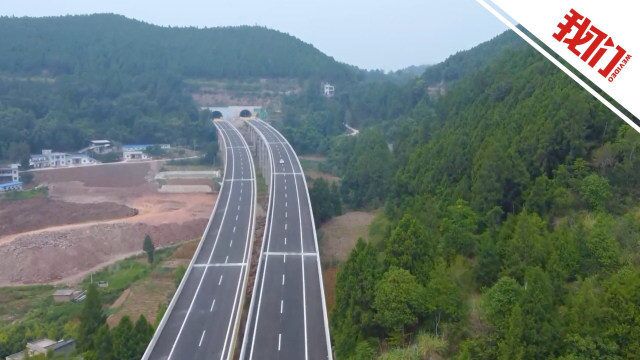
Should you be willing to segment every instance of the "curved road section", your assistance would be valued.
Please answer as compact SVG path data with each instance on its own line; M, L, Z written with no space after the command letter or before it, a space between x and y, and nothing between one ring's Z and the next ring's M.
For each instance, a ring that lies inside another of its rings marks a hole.
M261 360L282 359L332 359L328 324L314 221L305 178L299 161L293 149L284 137L271 126L260 120L247 120L248 124L256 134L255 138L265 144L271 160L270 201L264 237L240 358Z
M185 275L142 359L232 359L247 280L247 273L254 228L256 194L254 165L247 144L238 130L227 121L216 121L219 141L224 152L225 164L224 180L214 209L202 239Z

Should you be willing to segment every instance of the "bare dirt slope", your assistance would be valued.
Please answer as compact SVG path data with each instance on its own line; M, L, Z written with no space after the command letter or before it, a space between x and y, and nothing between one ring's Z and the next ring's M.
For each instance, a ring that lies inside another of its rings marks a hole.
M349 254L357 242L358 238L362 237L366 239L369 226L373 220L374 216L373 212L353 211L336 217L323 224L320 229L321 237L320 246L321 258L324 263L340 263L346 260Z
M104 220L134 216L137 212L132 208L121 204L106 202L91 204L76 204L62 201L43 198L35 198L19 201L4 201L0 207L0 219L11 219L11 221L0 221L0 237L53 226Z
M329 309L332 309L335 302L335 283L339 265L347 259L351 251L355 246L357 240L361 237L366 239L369 226L374 219L375 213L371 212L353 211L334 218L321 226L319 232L319 243L321 260L323 265L323 283L325 290L326 301Z
M68 169L45 170L36 173L36 181L49 187L49 199L31 199L39 201L16 201L11 204L13 210L1 213L2 223L10 223L0 236L0 286L11 285L55 282L80 279L83 273L140 251L145 234L150 234L157 247L200 238L210 215L216 196L211 194L162 194L157 192L157 185L152 180L160 167L159 163L133 163Z

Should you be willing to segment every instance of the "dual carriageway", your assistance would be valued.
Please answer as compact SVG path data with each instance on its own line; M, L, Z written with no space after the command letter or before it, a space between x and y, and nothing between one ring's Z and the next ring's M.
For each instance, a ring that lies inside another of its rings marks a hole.
M225 169L219 196L201 241L182 281L179 286L144 355L143 359L322 359L332 359L326 307L314 221L305 177L297 155L286 139L270 125L259 119L245 120L246 133L269 189L266 224L259 254L252 254L256 213L256 173L249 145L238 129L225 119L215 121ZM246 305L249 271L252 257L259 257L250 303Z

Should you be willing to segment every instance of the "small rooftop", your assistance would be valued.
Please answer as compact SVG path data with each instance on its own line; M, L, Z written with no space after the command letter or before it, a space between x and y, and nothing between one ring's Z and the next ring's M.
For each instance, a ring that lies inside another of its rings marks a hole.
M56 290L53 294L55 296L69 296L73 295L76 290L72 289L58 289L60 290Z
M128 144L126 145L121 146L124 148L144 147L150 147L154 145L152 144Z
M23 185L24 184L20 181L11 181L13 182L4 183L0 184L0 189L5 189Z
M54 340L43 338L45 339L39 339L28 343L29 346L40 348L44 349L52 345L56 344L56 341L52 341Z
M50 344L47 348L47 350L54 350L54 351L62 348L75 343L75 340L71 339L67 339L69 340L60 340L51 345Z
M112 142L108 140L91 140L90 142L93 144L109 144Z
M4 164L0 163L0 168L3 169L16 169L20 167L22 165L18 164Z

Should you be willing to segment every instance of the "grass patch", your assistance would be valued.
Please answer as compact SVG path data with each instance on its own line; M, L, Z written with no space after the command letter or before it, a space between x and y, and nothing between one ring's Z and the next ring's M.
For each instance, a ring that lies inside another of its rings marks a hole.
M40 187L32 189L21 191L12 191L8 192L3 195L3 200L8 201L14 201L25 200L35 198L46 198L48 195L48 187Z
M53 291L53 286L43 285L31 286L8 287L0 288L0 326L6 325L24 318L28 312L32 309L42 305L51 295Z
M300 160L302 167L304 171L311 171L322 172L323 166L325 162L324 161L301 158Z
M123 260L93 274L93 282L105 281L108 282L108 287L101 290L103 302L107 304L114 302L122 293L134 283L149 276L154 269L158 266L176 250L174 246L169 248L161 249L156 251L154 264L147 264L146 255L140 255ZM82 281L82 286L86 288L92 277L87 277Z
M256 171L256 178L257 196L266 195L268 192L268 188L267 183L262 174L257 168Z
M385 240L390 235L392 226L391 222L384 213L384 211L378 211L375 216L369 228L369 241L375 246L381 247Z
M84 304L71 302L59 303L54 302L52 295L56 287L48 285L22 286L0 288L0 358L23 349L26 342L37 338L46 337L54 339L77 337L77 332L78 319ZM172 255L177 247L171 247L156 250L154 264L148 264L146 260L146 254L122 260L104 269L93 274L93 281L108 281L109 287L98 289L104 306L106 316L119 311L112 308L106 307L111 304L128 288L136 285L150 293L160 291L158 278L163 279L166 284L163 289L173 289L173 270L163 267L163 263ZM140 303L139 311L146 310L147 292L143 292ZM87 276L76 288L85 288L91 280L91 276ZM153 321L153 314L158 310L156 305L147 315L149 320ZM160 293L160 300L165 301L164 295Z
M161 166L161 171L210 171L214 169L214 166L210 164L203 164L203 160L199 158L187 159L170 160L166 161L162 167Z

